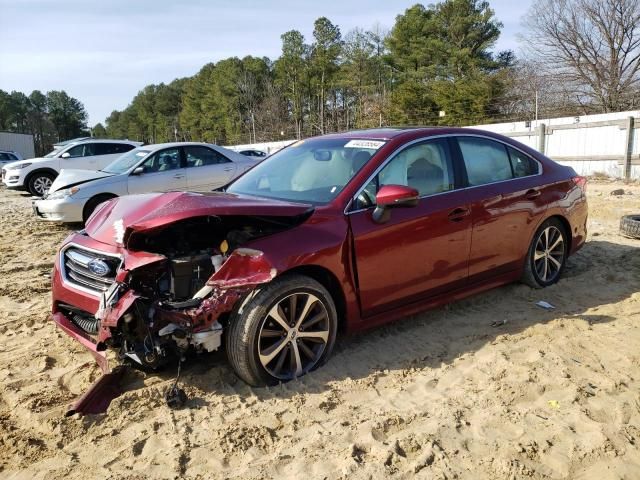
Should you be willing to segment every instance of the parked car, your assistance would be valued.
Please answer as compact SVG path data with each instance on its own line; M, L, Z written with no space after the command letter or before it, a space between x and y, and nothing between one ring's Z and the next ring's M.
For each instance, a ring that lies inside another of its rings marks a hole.
M216 194L170 193L129 196L104 203L88 221L84 230L70 236L59 249L53 273L53 320L66 332L82 342L106 369L105 348L117 349L121 356L151 369L189 349L212 351L224 344L228 360L238 376L251 385L268 385L302 376L327 361L338 335L374 326L519 279L534 288L550 286L559 280L568 258L582 246L587 235L586 179L519 142L487 131L458 128L423 128L357 131L302 140L270 156Z
M2 167L2 181L8 189L27 190L34 196L42 196L47 192L55 178L62 169L73 169L98 170L106 166L119 156L142 144L141 142L124 141L120 140L87 139L73 142L54 150L41 158L34 158L7 164Z
M22 159L21 155L14 151L4 150L0 150L0 166L4 167L6 164L14 162Z
M267 158L267 153L264 152L259 150L249 149L251 150L244 150L237 152L239 153L246 156L255 158L261 160L265 160L263 159Z
M33 202L34 213L44 220L67 222L85 222L98 205L107 200L124 195L153 192L164 192L173 190L208 191L223 186L254 165L255 161L234 152L215 145L185 142L151 145L136 148L123 155L101 170L97 171L64 169L55 180L44 198Z

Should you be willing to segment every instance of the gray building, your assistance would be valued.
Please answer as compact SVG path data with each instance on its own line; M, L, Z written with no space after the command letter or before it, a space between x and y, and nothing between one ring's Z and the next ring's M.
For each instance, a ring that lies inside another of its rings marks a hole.
M14 151L20 154L24 159L35 158L34 139L33 135L7 132L0 132L0 150L5 150Z

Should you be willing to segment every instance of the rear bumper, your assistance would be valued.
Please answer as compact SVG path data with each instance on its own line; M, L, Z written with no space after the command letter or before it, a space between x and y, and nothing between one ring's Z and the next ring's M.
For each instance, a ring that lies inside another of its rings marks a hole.
M64 199L54 200L50 200L46 199L33 201L32 206L34 213L38 218L49 221L56 221L68 223L83 222L82 214L85 202L84 199L80 200L69 197Z
M94 358L104 373L108 373L109 371L108 360L105 352L97 351L97 345L88 335L75 325L61 312L57 312L52 315L52 319L58 328L77 341L84 347L85 347Z

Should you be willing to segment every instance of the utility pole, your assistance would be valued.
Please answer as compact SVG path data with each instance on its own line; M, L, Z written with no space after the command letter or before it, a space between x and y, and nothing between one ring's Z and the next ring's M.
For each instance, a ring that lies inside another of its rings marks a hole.
M252 124L253 136L253 143L256 143L256 138L255 123L255 119L254 114L252 109L250 112Z
M537 123L538 119L538 90L536 87L535 94L535 120Z

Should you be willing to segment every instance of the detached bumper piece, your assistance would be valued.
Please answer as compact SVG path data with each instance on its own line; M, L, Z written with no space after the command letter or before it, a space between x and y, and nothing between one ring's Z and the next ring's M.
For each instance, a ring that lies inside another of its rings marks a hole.
M104 374L74 403L70 406L64 416L70 416L78 413L82 415L91 414L97 414L106 412L112 400L123 394L122 380L127 367L121 365L117 367L112 371Z
M53 315L53 320L59 328L67 334L81 343L92 355L102 370L103 374L84 394L69 407L65 415L69 416L77 413L83 415L105 413L112 400L123 394L122 380L127 367L119 366L110 371L106 354L97 350L97 346L90 337L63 314L59 312Z

